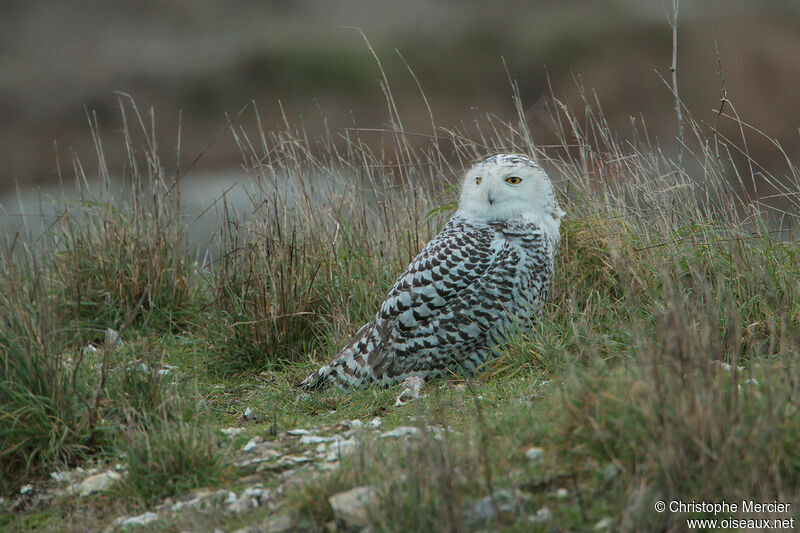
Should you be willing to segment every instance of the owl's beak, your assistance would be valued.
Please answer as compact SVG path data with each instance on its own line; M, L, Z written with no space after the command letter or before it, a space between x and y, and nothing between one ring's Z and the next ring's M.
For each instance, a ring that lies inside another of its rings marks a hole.
M488 190L487 188L487 193L486 197L489 204L492 206L496 198L496 196L493 189L489 188Z

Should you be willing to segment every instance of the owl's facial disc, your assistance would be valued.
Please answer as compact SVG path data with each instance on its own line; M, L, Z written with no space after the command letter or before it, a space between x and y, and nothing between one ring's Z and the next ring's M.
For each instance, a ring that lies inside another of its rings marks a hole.
M558 220L563 213L559 207L553 191L552 185L545 171L531 160L523 156L501 154L489 158L470 169L465 178L458 209L466 216L488 221L502 221L518 217L541 220L546 223L550 222L558 224Z

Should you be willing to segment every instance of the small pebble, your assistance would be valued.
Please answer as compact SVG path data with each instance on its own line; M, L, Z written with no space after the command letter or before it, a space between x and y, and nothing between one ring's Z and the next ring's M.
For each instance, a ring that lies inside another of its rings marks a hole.
M535 516L529 517L529 521L535 523L543 523L547 522L551 520L553 515L552 511L546 507L541 507L537 512Z
M525 452L525 457L531 462L538 462L544 459L544 449L537 447L529 447Z
M260 442L264 441L261 437L257 436L249 440L242 448L242 452L250 452L256 448Z
M605 517L599 521L595 524L593 529L597 531L606 530L610 528L612 524L612 519L609 517Z
M231 427L227 428L224 428L220 429L220 432L227 436L232 437L233 437L242 433L247 430L245 429L247 428L239 427Z
M619 468L615 464L611 463L605 468L603 474L606 481L610 480L616 476L619 472Z
M408 435L413 435L418 433L419 429L415 427L409 426L401 426L392 430L381 435L379 438L391 438L402 437Z

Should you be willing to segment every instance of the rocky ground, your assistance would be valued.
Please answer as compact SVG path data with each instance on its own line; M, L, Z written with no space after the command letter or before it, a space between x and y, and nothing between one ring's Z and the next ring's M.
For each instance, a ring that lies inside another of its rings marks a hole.
M84 529L87 523L98 526L87 530L107 533L123 531L197 531L246 533L320 530L320 524L299 510L295 495L320 477L343 468L345 477L367 450L376 449L382 441L399 443L411 448L412 440L441 442L445 438L464 438L461 432L448 426L431 424L427 417L418 417L412 406L436 389L468 399L464 382L432 385L426 390L424 380L414 377L405 381L394 403L394 412L385 413L395 426L389 429L380 416L368 420L344 419L332 425L321 425L280 430L253 407L245 407L237 425L217 429L229 450L228 461L234 470L223 487L196 489L162 500L138 513L125 513L124 493L120 488L127 475L124 456L117 457L119 461L51 472L48 480L24 485L16 498L0 498L0 512L34 514L51 507L74 510L65 512L96 516L92 520L79 522ZM461 508L460 522L469 530L491 530L498 522L544 528L555 519L555 512L544 501L557 505L572 501L582 507L581 494L584 489L574 476L564 475L532 480L526 467L536 468L546 461L546 449L530 444L522 448L523 461L505 475L507 486L477 498ZM368 531L374 528L376 507L392 486L360 485L325 497L334 518L323 526L329 531ZM609 463L597 475L611 484L621 471L614 463ZM550 381L541 381L534 398L547 398L553 396ZM603 517L592 526L595 531L609 531L613 525L612 517ZM732 371L732 366L719 360L712 362L716 372L725 375ZM124 345L117 332L109 329L106 333L107 342ZM169 376L178 369L162 363L157 371L160 376ZM469 479L470 474L456 468L459 483ZM759 383L753 377L745 382L745 387L755 387ZM99 349L89 344L83 351L93 352ZM141 373L150 371L144 363L139 363ZM474 401L486 401L481 394Z
M400 426L385 431L381 418L376 417L366 423L360 420L344 420L334 426L291 429L276 435L255 434L248 426L256 415L250 410L242 420L243 425L219 430L232 440L236 476L231 488L194 490L173 498L167 498L141 514L110 517L104 532L170 529L184 531L233 531L237 533L274 532L317 529L307 518L296 516L286 508L286 497L292 486L322 473L338 469L342 460L379 439L413 439L425 436L440 440L448 429L434 426ZM24 486L15 500L4 499L1 503L7 512L29 511L78 499L86 504L112 492L126 474L123 464L114 464L52 472L48 481ZM381 487L361 486L335 494L327 500L336 519L326 525L327 530L362 531L370 528L370 505L374 503ZM489 522L498 514L517 514L520 499L525 499L530 488L521 483L515 490L503 489L479 499L463 510L463 522L473 528ZM532 524L544 524L552 518L552 512L545 506L526 519ZM543 460L544 451L537 447L529 447L524 454L532 464ZM553 495L559 499L570 498L571 492L565 487L557 487ZM605 530L608 524L601 521L595 529ZM617 472L607 472L610 478Z

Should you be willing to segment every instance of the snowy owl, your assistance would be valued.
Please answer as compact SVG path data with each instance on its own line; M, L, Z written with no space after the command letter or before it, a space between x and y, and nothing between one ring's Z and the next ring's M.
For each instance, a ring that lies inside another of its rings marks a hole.
M560 220L565 213L559 206L552 184L546 173L537 163L522 155L498 154L478 163L468 171L463 182L458 209L439 234L430 241L397 280L374 318L360 329L334 359L297 385L308 390L334 383L345 386L389 385L415 376L423 379L447 373L472 374L493 355L493 347L503 342L505 329L516 319L535 319L541 312L550 288L559 241Z

